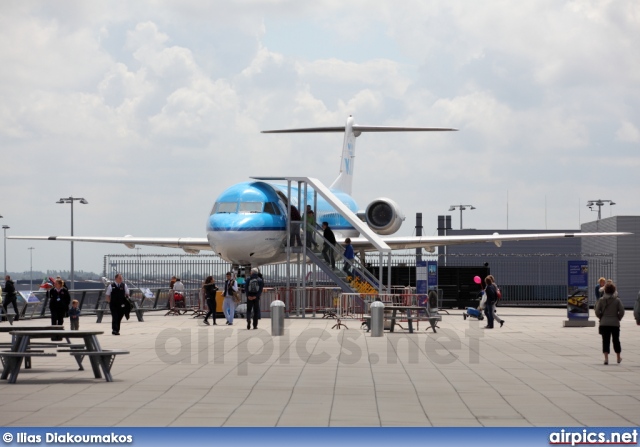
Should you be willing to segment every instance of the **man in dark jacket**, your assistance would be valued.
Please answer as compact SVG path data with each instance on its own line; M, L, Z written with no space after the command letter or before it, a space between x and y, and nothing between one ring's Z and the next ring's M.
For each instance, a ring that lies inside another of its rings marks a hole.
M251 322L253 318L253 329L257 329L259 314L260 316L259 302L264 286L264 281L259 275L259 271L256 267L251 270L251 275L249 279L246 283L245 289L247 296L247 309L246 313L247 323L247 329L251 329Z
M112 317L112 335L119 335L121 320L125 314L128 303L128 297L130 296L128 288L124 283L121 274L117 274L113 283L108 286L106 293L106 302L109 303L110 310Z
M291 205L290 210L290 216L291 220L290 225L290 246L302 246L300 234L300 222L302 219L300 214L298 210L295 206Z
M325 240L323 246L322 255L326 262L331 264L332 269L335 269L335 263L334 248L331 246L335 246L336 242L335 236L333 232L329 226L328 222L322 222L323 236Z
M14 283L8 274L5 278L5 288L4 290L6 294L3 304L4 312L5 316L7 315L7 311L9 304L13 304L13 306L15 313L15 320L18 321L19 319L19 313L17 305L17 294Z

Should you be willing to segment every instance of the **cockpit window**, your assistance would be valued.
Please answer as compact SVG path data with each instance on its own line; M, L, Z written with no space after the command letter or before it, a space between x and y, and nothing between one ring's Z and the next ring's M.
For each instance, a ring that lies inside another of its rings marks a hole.
M236 213L237 211L237 202L221 202L217 204L215 212L218 213Z
M264 213L275 215L279 215L281 214L279 209L276 203L271 202L267 202L265 205L264 209Z
M263 208L263 203L261 202L240 202L239 206L238 213L244 214L249 213L261 213Z

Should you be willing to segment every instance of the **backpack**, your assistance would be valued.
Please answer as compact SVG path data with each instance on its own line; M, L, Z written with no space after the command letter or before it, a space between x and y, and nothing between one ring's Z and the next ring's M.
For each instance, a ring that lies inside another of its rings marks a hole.
M251 278L249 282L247 289L247 290L249 294L257 295L260 289L260 286L258 278Z

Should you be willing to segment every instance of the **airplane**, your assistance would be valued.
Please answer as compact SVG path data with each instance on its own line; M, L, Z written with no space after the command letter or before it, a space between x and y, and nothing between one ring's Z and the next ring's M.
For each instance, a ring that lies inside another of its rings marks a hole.
M287 261L287 220L289 208L288 196L295 207L301 207L297 198L303 194L295 185L291 185L291 196L287 195L289 185L273 183L267 179L251 178L253 180L236 184L223 191L216 200L206 221L206 238L151 238L127 236L121 237L42 236L10 236L9 239L73 241L123 244L132 250L137 245L179 248L188 253L195 254L203 250L210 250L235 266L256 266ZM364 212L360 211L351 195L354 170L356 138L365 132L444 131L457 131L451 128L371 126L355 124L353 117L348 116L345 126L274 130L262 131L266 134L294 133L344 132L340 173L329 189L350 211L357 214L392 250L422 248L431 253L439 246L491 242L499 246L505 241L515 241L574 237L619 236L630 234L621 232L599 233L561 233L490 235L444 236L388 236L398 231L405 218L398 205L391 199L384 197L378 198L369 203ZM306 204L315 204L316 223L327 222L336 234L337 243L341 244L347 236L351 239L355 251L378 251L367 238L361 237L355 227L321 196L314 197L314 191L307 190Z

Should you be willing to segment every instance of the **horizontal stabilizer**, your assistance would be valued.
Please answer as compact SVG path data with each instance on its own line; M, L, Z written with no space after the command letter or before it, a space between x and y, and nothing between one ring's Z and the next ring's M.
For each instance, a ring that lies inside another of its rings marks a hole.
M312 133L335 132L344 132L344 138L340 169L340 174L332 184L331 189L338 190L350 195L352 191L353 172L354 172L356 138L360 136L363 132L426 132L457 131L457 129L450 128L420 127L392 126L379 126L361 125L355 124L352 116L348 116L346 126L317 127L292 129L270 130L262 131L262 133Z
M395 126L378 126L356 125L352 125L352 130L357 133L368 132L401 132L405 131L409 132L422 131L456 131L459 129L449 128L415 127ZM289 129L275 130L269 130L263 131L260 133L312 133L335 132L344 132L347 127L316 127L312 128Z
M344 132L346 127L342 127L323 127L309 128L291 129L275 130L271 130L261 131L261 133L311 133L334 132Z

